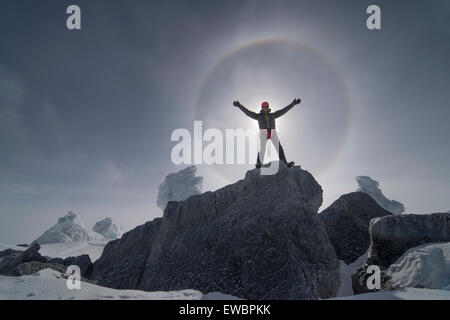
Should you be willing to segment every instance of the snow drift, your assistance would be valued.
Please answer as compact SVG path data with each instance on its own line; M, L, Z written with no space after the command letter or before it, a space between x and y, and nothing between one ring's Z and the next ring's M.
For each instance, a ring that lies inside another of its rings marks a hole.
M450 284L450 242L442 243L428 244L416 247L410 249L393 264L387 270L386 275L390 278L389 283L392 289L407 287L412 287L438 289L447 288Z

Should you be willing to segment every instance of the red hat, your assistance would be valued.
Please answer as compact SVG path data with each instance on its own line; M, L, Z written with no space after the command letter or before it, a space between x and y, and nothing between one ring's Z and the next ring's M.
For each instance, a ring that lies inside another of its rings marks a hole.
M264 102L262 102L261 107L261 108L265 107L269 107L269 103L266 101Z

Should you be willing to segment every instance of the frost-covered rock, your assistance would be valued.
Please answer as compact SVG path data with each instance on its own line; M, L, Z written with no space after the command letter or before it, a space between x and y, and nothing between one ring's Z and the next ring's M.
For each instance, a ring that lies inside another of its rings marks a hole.
M339 262L317 211L322 202L322 189L311 174L298 167L288 168L280 162L280 171L274 175L260 175L260 169L249 170L244 179L215 191L193 196L182 202L169 202L163 216L124 234L121 239L115 240L108 244L99 260L95 262L91 278L99 284L115 288L143 289L148 291L171 290L190 288L206 293L216 291L243 298L256 299L315 299L332 297L336 295L340 285Z
M100 221L96 222L93 228L93 231L102 235L110 239L116 239L121 237L122 233L119 227L118 227L113 223L112 218L108 217Z
M165 178L164 182L159 186L157 201L157 206L164 210L166 206L169 201L183 201L191 196L196 195L201 193L202 185L203 181L203 177L199 177L195 176L197 168L195 166L191 166L174 173L168 174Z
M342 196L319 214L326 227L327 233L339 259L344 261L346 264L350 264L367 251L370 245L369 228L369 224L371 219L392 214L377 204L373 198L366 194L361 192L353 192Z
M89 243L96 246L103 246L112 239L110 239L96 232L88 230L78 214L74 213L73 211L69 211L66 215L58 219L57 223L52 227L46 231L37 239L32 244L36 243L41 245L52 244L62 244L66 243L70 244Z
M366 280L370 275L365 271L369 265L375 265L381 268L381 277L382 289L391 286L389 283L389 278L386 273L388 268L395 263L401 263L397 260L402 257L409 249L426 244L433 243L441 243L450 241L450 213L434 213L421 215L411 214L393 215L372 219L369 227L369 231L371 242L368 253L367 264L352 276L352 285L355 293L361 293L369 291L366 286ZM425 263L434 259L438 259L439 253L434 252L435 256L421 255L421 257L408 255L402 263L402 267L408 268L408 259L414 259L417 264ZM425 270L420 266L419 270ZM400 272L396 275L400 276Z
M378 265L383 268L387 268L392 264L409 249L427 243L442 242L446 242L450 241L450 213L433 213L431 214L410 214L394 215L373 219L370 223L369 231L371 238L371 243L368 256L368 263Z
M450 285L450 242L445 243L429 244L409 249L406 253L401 256L394 264L390 266L385 274L390 278L389 285L394 289L406 287L412 287L436 289L440 289Z
M358 188L357 190L365 193L369 195L382 207L390 212L394 214L399 214L404 213L405 209L403 204L399 202L394 200L390 200L385 197L379 187L379 182L374 180L367 176L357 176L356 180L358 184Z
M74 213L73 211L69 211L66 215L58 219L58 223L45 232L37 239L33 243L43 244L54 243L60 243L82 241L89 241L89 232L80 218L78 214Z

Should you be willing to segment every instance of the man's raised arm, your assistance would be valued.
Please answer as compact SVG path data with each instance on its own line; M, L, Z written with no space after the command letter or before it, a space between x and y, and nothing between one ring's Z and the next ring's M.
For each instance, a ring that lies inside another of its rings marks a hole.
M279 110L275 112L274 113L274 117L277 118L283 115L287 112L293 107L297 104L301 103L301 99L297 98L298 99L294 99L291 104L290 104L284 108Z
M240 109L249 117L256 120L258 119L257 113L251 111L246 108L238 101L234 101L233 104L234 106L239 108Z

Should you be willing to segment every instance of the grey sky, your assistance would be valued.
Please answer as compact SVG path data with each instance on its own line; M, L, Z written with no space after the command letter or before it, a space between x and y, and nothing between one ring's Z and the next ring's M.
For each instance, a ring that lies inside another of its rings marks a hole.
M108 215L127 229L163 214L156 204L157 188L166 174L181 169L170 162L171 132L177 128L192 128L194 120L204 120L206 124L246 126L252 123L230 104L234 98L256 111L261 99L270 101L275 108L287 105L297 94L304 101L279 120L281 141L288 157L313 173L324 189L324 207L342 194L356 189L355 175L368 175L379 181L386 197L405 203L407 212L424 213L450 210L449 134L450 50L450 6L446 0L420 1L156 1L1 1L0 9L0 243L30 242L69 210L77 211L89 226ZM274 47L257 47L231 56L227 63L228 76L220 69L211 69L228 53L243 45L268 38L287 38L319 53L320 57L308 54L308 50L288 47L280 56ZM199 173L204 175L204 189L214 189L243 177L249 166L234 168L200 166ZM365 26L365 10L369 4L379 4L382 11L382 31L368 31ZM75 3L82 9L82 31L67 31L65 23L67 5ZM300 61L289 71L290 61L275 60L285 54ZM338 153L333 152L344 129L348 134ZM347 90L349 106L345 106L339 76ZM271 59L273 51L273 65L250 65L250 61L263 62ZM209 73L211 84L206 97L204 81ZM342 114L349 107L348 125ZM270 85L276 79L277 86Z

